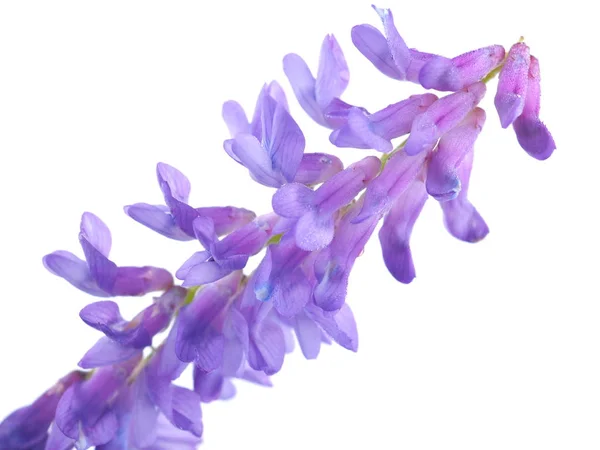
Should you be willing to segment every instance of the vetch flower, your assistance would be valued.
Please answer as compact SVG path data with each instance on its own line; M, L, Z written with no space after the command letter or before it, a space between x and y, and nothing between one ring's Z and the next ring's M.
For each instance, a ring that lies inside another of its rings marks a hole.
M513 123L518 116L523 112L528 85L528 78L530 62L530 51L528 46L522 42L518 42L512 46L507 55L506 60L500 72L497 91L494 102L499 115L502 127L506 128Z
M528 77L527 92L522 113L513 123L519 144L529 155L539 160L544 160L550 157L556 147L552 137L546 126L542 123L539 117L541 92L540 85L540 78L539 61L534 56L530 56L530 61Z
M471 148L464 157L458 169L458 176L461 186L460 192L456 198L448 201L439 202L444 214L444 223L448 231L456 238L466 242L478 242L484 238L489 232L489 228L479 213L470 202L467 197L470 175L472 167L474 153Z
M430 59L424 64L419 73L419 82L425 89L435 89L441 91L458 91L472 84L482 80L485 76L501 64L505 56L505 51L503 47L499 45L493 45L464 53L451 59L440 56L436 56Z
M320 125L331 128L337 128L340 124L336 117L342 111L346 111L352 107L339 99L349 83L349 71L342 51L337 41L333 35L327 35L322 44L316 79L312 74L307 64L299 55L292 53L285 56L283 62L283 68L298 101L300 105L311 118ZM336 108L330 108L333 104ZM344 119L342 113L342 124Z
M426 182L427 192L439 201L444 201L456 198L461 188L461 182L457 170L466 154L473 149L474 144L485 122L486 115L483 109L475 107L459 125L442 136L435 151L430 158L427 171Z
M432 149L443 134L449 131L461 122L466 116L479 102L484 96L486 89L484 83L479 82L470 86L466 89L443 97L436 101L424 112L416 117L412 124L411 132L407 141L404 147L404 151L409 155L415 155L423 151L428 151Z
M188 203L191 186L187 177L177 169L165 163L157 163L157 174L159 185L162 191L167 206L138 203L127 206L123 209L131 218L166 237L177 240L186 241L195 239L192 222L198 217L208 217L214 222L216 235L221 235L229 233L253 220L256 216L253 212L243 208L230 207L209 207L193 208Z
M277 191L273 197L272 203L274 211L282 217L294 220L294 234L298 247L307 251L319 250L329 244L333 238L334 230L335 213L342 207L348 204L375 176L379 172L380 162L376 157L367 157L335 175L314 191L298 183L291 183L284 186Z
M349 111L346 124L332 132L330 136L331 143L339 147L374 149L386 153L391 152L393 148L391 140L409 133L414 119L418 115L424 112L433 102L437 100L437 96L430 94L412 95L405 100L388 106L380 111L370 114L359 108L353 108Z
M176 273L177 278L184 280L183 286L200 285L219 280L232 272L244 268L250 256L259 252L271 236L273 228L277 218L273 213L258 218L228 235L221 240L217 238L212 221L208 218L200 217L195 220L193 225L197 237L206 250L197 252L184 263Z
M64 392L73 385L83 380L83 373L74 371L62 378L52 387L30 405L16 410L0 423L0 450L17 450L44 449L48 436L48 430L54 419L57 406Z
M45 256L43 262L46 268L54 274L63 278L77 288L92 295L101 297L120 296L136 296L155 291L165 290L172 286L173 279L170 273L163 269L148 266L142 267L119 267L108 258L111 246L111 234L106 225L94 214L87 212L82 215L79 238L86 260L84 261L68 251L57 251Z

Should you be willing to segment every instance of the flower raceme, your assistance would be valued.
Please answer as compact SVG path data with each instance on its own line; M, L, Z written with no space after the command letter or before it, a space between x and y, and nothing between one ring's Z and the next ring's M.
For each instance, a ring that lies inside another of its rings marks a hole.
M333 34L324 38L316 72L298 55L291 53L283 58L283 70L301 107L314 121L330 130L329 140L335 147L377 150L381 157L368 155L345 168L338 157L324 153L306 153L305 136L290 112L283 88L274 80L261 88L251 120L233 99L223 104L222 115L231 136L222 145L229 156L247 169L252 180L272 189L272 212L258 216L248 209L230 206L192 207L189 202L191 183L183 173L164 162L157 165L157 177L165 205L137 203L124 208L133 220L170 239L197 242L202 246L175 273L179 286L167 270L154 267L121 267L108 258L113 238L107 226L91 212L82 215L79 237L85 260L67 251L56 251L42 258L47 269L84 292L104 299L83 307L79 318L103 335L80 359L80 370L69 373L30 405L17 410L0 423L0 450L135 449L173 450L197 448L203 432L201 404L233 397L237 379L271 387L270 376L280 371L295 339L307 360L317 357L323 344L334 342L351 351L358 351L357 325L346 299L354 263L377 228L383 259L393 278L409 284L416 276L410 245L411 233L427 200L431 197L442 209L445 227L454 238L475 243L489 234L488 226L467 197L477 138L487 120L482 104L490 78L500 73L494 102L503 128L512 125L522 149L538 160L549 158L556 146L540 117L540 64L523 41L505 51L501 45L482 47L450 58L409 48L400 34L391 11L374 7L384 30L368 24L356 25L350 33L355 46L381 73L396 80L406 80L439 92L418 93L405 99L391 98L391 105L371 114L366 107L351 105L341 99L351 77L341 48ZM114 297L139 296L154 292L156 296L131 320L124 318ZM189 365L193 365L193 390L175 384ZM242 272L251 257L263 254L254 272ZM162 343L153 342L161 331L167 335ZM404 142L395 146L393 140L406 135Z

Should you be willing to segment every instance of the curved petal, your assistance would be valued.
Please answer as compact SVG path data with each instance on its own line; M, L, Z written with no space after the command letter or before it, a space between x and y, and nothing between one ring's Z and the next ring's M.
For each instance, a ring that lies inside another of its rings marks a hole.
M164 181L168 186L172 197L183 203L187 203L191 187L189 180L181 171L163 162L157 164L157 176L160 186Z
M254 136L247 134L238 134L234 140L232 147L233 152L244 166L249 170L253 178L259 183L269 187L278 187L284 183L273 170L272 163L266 150L261 145L259 141Z
M179 227L168 209L157 205L151 205L143 203L138 203L131 205L124 207L125 213L137 222L164 236L174 240L185 241L193 240L195 238L187 234Z
M315 97L321 109L329 105L335 97L340 97L348 85L349 79L349 70L342 51L337 41L334 36L331 34L326 36L322 44L320 55L319 65L315 85Z
M250 126L246 115L240 104L235 101L228 101L223 104L222 111L222 116L229 130L231 136L234 137L240 133L251 133Z
M110 297L111 294L101 289L92 277L89 269L87 263L68 251L57 251L43 257L43 265L52 273L64 279L77 288L91 295L99 297Z
M352 41L357 49L381 72L385 75L394 79L403 80L402 75L398 70L390 52L385 36L377 29L371 25L365 24L353 26L351 33Z
M315 96L316 81L306 63L299 55L291 53L285 56L283 60L283 66L284 72L289 81L293 91L300 105L311 118L320 125L327 126L320 107Z
M96 250L106 257L108 257L111 248L112 240L110 231L104 222L92 213L87 212L82 215L80 227L80 232L90 244L96 248Z
M295 182L307 185L316 185L324 182L343 169L343 164L341 160L335 156L323 153L309 153L304 154L294 180Z

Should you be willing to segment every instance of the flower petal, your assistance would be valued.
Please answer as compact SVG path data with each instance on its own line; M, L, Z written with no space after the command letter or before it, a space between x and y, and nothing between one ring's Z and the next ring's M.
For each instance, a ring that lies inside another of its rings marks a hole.
M80 232L90 244L96 248L96 250L106 257L108 257L111 247L112 242L110 230L108 228L105 223L92 213L87 212L82 215L80 228Z
M380 17L382 21L389 49L397 69L398 73L402 80L406 79L407 70L410 63L410 53L406 44L400 35L394 23L393 16L391 10L379 8L374 5L372 5L374 9Z
M295 182L307 185L316 185L324 182L343 169L343 164L341 160L335 156L323 153L308 153L303 155L303 156L294 180Z
M91 349L87 351L83 357L79 362L79 366L85 369L89 369L94 368L112 365L118 363L129 360L137 354L142 352L138 349L124 346L105 336L98 340Z
M381 72L389 77L399 80L403 79L402 74L398 69L390 52L386 38L380 31L371 25L365 24L353 26L351 33L352 41L357 49Z
M530 62L530 55L529 48L524 42L520 42L513 45L509 51L502 69L499 74L498 87L494 102L499 115L502 127L507 128L523 112L528 84L528 77Z
M168 185L171 195L177 200L183 203L187 203L191 187L189 180L184 174L174 167L162 162L157 164L157 177L160 185L165 182Z
M322 109L329 105L334 98L340 97L348 85L349 79L349 70L342 51L337 41L332 34L326 36L322 44L318 70L315 86L315 97L319 105Z
M223 104L222 111L222 116L229 130L231 136L234 137L240 133L251 133L250 125L247 117L243 109L239 103L235 101L228 101Z
M91 295L99 297L110 297L111 294L101 289L92 277L89 269L87 263L68 251L57 251L43 257L43 265L52 273L64 279L77 288Z
M272 199L272 205L274 212L283 217L290 218L299 218L312 209L315 195L313 190L300 183L288 183L277 190Z
M136 204L125 206L124 210L126 214L139 223L157 232L162 235L171 239L183 241L193 240L195 238L187 234L179 227L168 209L157 205L151 205L143 203L136 203Z
M259 183L269 187L279 187L283 182L273 170L272 163L266 150L261 145L257 138L248 134L238 134L234 140L232 147L233 152L244 166L249 170L252 177Z
M326 125L321 108L315 96L316 81L306 63L299 55L291 53L285 56L283 60L283 66L284 72L290 83L296 97L300 105L309 116L316 122L326 127Z

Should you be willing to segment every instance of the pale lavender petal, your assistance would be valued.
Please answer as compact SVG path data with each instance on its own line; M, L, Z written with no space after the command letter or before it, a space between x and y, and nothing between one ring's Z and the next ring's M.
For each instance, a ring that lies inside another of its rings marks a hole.
M118 304L112 301L100 301L88 305L81 310L79 314L81 319L90 326L104 332L112 327L116 324L125 323L123 317L121 316Z
M222 116L229 130L231 136L234 137L241 133L251 133L250 125L247 117L241 105L235 101L228 101L223 104L222 111Z
M321 341L321 331L318 325L311 319L307 317L304 313L300 313L295 318L295 332L302 352L306 359L315 359L318 355L320 351Z
M275 291L273 295L273 304L277 311L284 317L292 317L299 313L310 299L312 292L312 288L305 275L300 269L296 269L290 274L286 274L280 278L277 282Z
M73 448L75 440L65 435L56 424L53 424L50 430L49 436L45 446L44 450L69 450Z
M187 203L191 187L189 180L184 174L177 169L165 163L157 163L157 176L159 184L166 183L168 186L172 197L183 203Z
M383 74L395 79L402 80L403 78L402 74L398 69L393 59L385 36L377 29L371 25L365 24L352 27L351 35L352 41L358 50Z
M322 327L325 332L341 346L349 350L356 352L358 348L358 334L355 319L349 306L345 303L339 311L334 314L326 313L320 308L313 304L309 304L305 310L308 316Z
M272 169L281 173L287 182L293 181L303 156L305 145L305 139L299 127L292 117L282 106L278 105L275 111L272 134L267 145L270 155L272 163Z
M306 153L303 156L294 180L295 182L307 185L315 185L324 182L343 169L343 164L341 160L335 156L323 153Z
M187 234L178 226L167 208L157 205L151 205L143 203L136 203L136 204L125 206L124 210L126 214L139 223L155 231L164 236L175 240L186 241L195 239Z
M80 227L80 232L90 244L96 248L98 252L99 252L106 257L108 257L111 248L112 240L110 231L104 222L99 219L96 215L87 212L82 215Z
M156 440L156 424L159 413L154 403L148 395L148 388L145 373L138 376L132 387L134 402L131 412L131 419L129 428L131 442L137 447L142 448L148 447Z
M240 161L250 172L253 178L258 182L269 187L278 187L282 185L283 181L279 175L273 171L272 162L269 156L256 137L248 134L238 134L234 140L232 147L233 153L238 157Z
M295 237L298 247L307 251L313 251L321 249L327 246L333 238L334 232L334 217L326 214L322 215L314 211L310 211L301 217L296 224L295 231Z
M285 343L283 333L280 326L269 320L266 320L255 327L251 332L252 337L249 350L249 363L253 369L261 371L268 375L272 375L280 370L283 363L285 352Z
M43 257L43 265L52 273L64 279L77 288L89 294L99 297L110 297L111 294L101 289L91 275L87 263L68 251L57 251Z
M400 35L394 23L393 16L391 10L387 9L378 8L374 5L372 5L374 9L380 17L384 26L384 30L386 35L387 41L391 55L397 68L400 79L406 79L406 73L411 60L409 50L406 44Z
M198 369L195 366L194 371L194 391L199 395L202 402L208 403L220 398L224 382L223 374L217 370L208 373Z
M111 261L91 244L81 232L79 238L90 272L91 276L96 282L100 288L106 292L114 295L113 291L118 269L115 263Z
M104 413L92 424L83 424L83 434L88 445L93 446L97 446L108 443L116 434L118 430L119 424L116 414L113 410L109 410Z
M85 369L89 369L106 366L129 360L136 355L142 352L138 349L124 346L105 336L98 340L91 349L87 351L83 357L79 362L79 366Z
M333 35L327 35L322 43L318 71L315 86L315 97L319 106L324 109L335 98L341 96L348 84L349 80L349 71L342 51L337 41Z
M315 192L303 184L299 183L288 183L277 190L272 199L272 206L274 211L279 215L288 218L298 218L310 211L313 207Z
M193 221L193 227L196 238L198 239L205 249L210 251L213 247L214 243L218 241L217 235L215 229L214 222L208 217L201 216L197 218Z
M300 105L309 116L318 123L322 125L326 125L321 108L316 100L315 93L316 81L306 63L299 55L291 53L285 56L283 60L283 66L284 72L288 79L296 97Z
M177 386L172 386L172 405L173 411L171 419L172 423L177 427L188 431L197 436L201 436L203 431L202 416L200 404L200 396L194 392L185 388Z
M185 261L183 265L177 270L176 275L177 279L185 280L191 270L198 265L207 261L211 257L210 252L206 251L201 251L199 252L195 252L189 259Z

